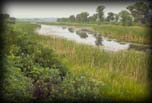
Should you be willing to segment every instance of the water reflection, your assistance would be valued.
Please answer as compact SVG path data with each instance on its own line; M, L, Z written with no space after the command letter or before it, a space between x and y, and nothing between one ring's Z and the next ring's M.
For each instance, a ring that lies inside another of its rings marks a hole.
M152 53L152 46L144 45L134 44L130 44L130 48L128 49L134 49L140 51L149 52L147 53Z
M108 38L102 37L103 38L102 41L102 45L103 45L105 50L114 51L126 50L129 49L130 45L130 43L121 44L118 42L114 40L110 40L110 42Z
M99 35L94 36L96 37L96 41L95 42L97 46L103 45L102 44L102 37Z
M82 43L95 46L97 45L98 46L102 46L105 50L114 51L127 50L130 46L130 44L129 43L121 44L118 42L114 40L109 41L109 39L102 36L101 35L100 37L98 33L95 37L94 34L94 33L86 29L76 30L74 28L70 28L66 29L61 26L47 25L41 25L41 27L37 32L42 35L52 35L57 36L62 38L66 38L66 39L74 41L78 43Z
M64 27L63 25L62 29L66 29L65 25Z
M74 33L74 28L70 27L68 28L69 32Z

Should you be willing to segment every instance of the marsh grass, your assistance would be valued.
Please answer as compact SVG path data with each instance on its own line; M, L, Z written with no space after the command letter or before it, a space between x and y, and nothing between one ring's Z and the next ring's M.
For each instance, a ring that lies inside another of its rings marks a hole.
M83 44L77 44L71 41L59 38L49 36L35 35L36 33L33 32L35 25L27 23L17 23L13 26L14 30L24 34L28 34L29 38L30 39L45 48L47 48L53 50L58 56L61 62L67 66L67 73L65 77L63 82L60 85L58 89L54 89L52 93L53 96L57 98L65 98L69 99L84 98L90 98L94 99L107 97L115 99L132 100L136 100L145 99L149 94L148 80L147 76L149 61L150 56L146 53L132 50L116 52L107 52L102 49L102 47L94 47ZM100 29L100 25L99 27L96 27L96 29ZM111 28L109 26L105 31ZM97 31L99 31L99 32L103 29ZM112 27L111 30L113 29Z
M48 37L48 36L44 37L45 36L39 36L38 38L42 39L43 38L43 40L41 40L41 44L47 46L45 47L51 48L60 56L63 63L67 65L69 69L71 75L73 75L77 77L82 76L86 76L87 81L88 80L95 80L95 82L100 84L99 89L97 86L97 90L100 91L99 94L93 94L96 95L100 95L109 96L114 98L135 100L136 99L141 99L145 97L149 94L148 91L147 71L148 67L148 63L149 59L148 60L149 55L144 53L145 52L140 52L132 50L126 51L121 51L116 53L112 52L106 52L97 47L93 47L86 45L81 45L73 43L75 42L64 40L64 39ZM101 86L103 85L99 83L103 81L104 86ZM72 78L67 78L73 81Z
M133 42L136 43L148 44L152 43L150 41L150 35L151 37L149 30L150 32L150 27L146 27L134 26L128 26L112 25L102 25L100 26L93 26L94 30L97 31L104 36L107 36L108 37L117 39L121 41Z

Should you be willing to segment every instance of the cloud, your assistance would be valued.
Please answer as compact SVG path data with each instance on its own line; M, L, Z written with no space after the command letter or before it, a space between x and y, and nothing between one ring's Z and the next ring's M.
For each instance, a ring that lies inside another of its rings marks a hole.
M132 2L117 2L113 3L107 2L102 2L84 3L79 2L75 3L62 3L58 2L40 3L34 3L25 2L27 3L22 2L18 3L14 2L8 2L4 7L4 12L9 14L13 17L20 18L25 18L44 17L67 17L73 14L75 15L83 11L85 11L89 12L90 15L94 14L96 11L96 7L99 5L103 5L107 8L103 11L105 11L105 14L107 14L107 12L111 12L118 13L120 11L125 9L128 5L134 3Z

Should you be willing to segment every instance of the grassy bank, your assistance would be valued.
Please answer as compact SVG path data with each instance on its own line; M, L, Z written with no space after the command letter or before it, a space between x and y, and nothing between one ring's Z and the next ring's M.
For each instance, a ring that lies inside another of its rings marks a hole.
M14 71L8 72L8 76L14 73L13 78L6 76L6 81L9 83L4 85L4 92L7 94L6 97L14 98L15 93L13 92L17 91L19 83L21 83L20 87L20 91L18 95L23 92L25 97L29 99L35 97L34 93L37 89L36 90L37 85L41 85L43 94L50 94L47 98L52 99L60 98L75 99L99 99L109 97L117 99L134 100L139 100L144 98L148 96L149 92L147 76L147 70L149 62L149 55L142 52L135 51L131 50L130 51L112 52L106 52L96 47L81 44L77 44L73 42L64 39L47 36L38 35L33 32L38 26L34 24L24 23L17 23L13 25L12 24L13 34L9 32L7 33L6 42L8 50L7 51L7 60L11 62L9 68L8 66L8 71L15 67ZM18 52L21 50L29 51L24 53L27 55L23 58L22 52ZM24 64L27 66L25 71L21 70ZM35 96L40 97L44 100L43 96L46 97L46 95L41 96ZM24 79L20 79L19 75ZM35 62L35 59L39 61ZM46 85L53 84L50 86ZM14 85L15 82L17 86ZM64 75L60 73L64 73ZM56 68L58 69L51 69ZM18 63L18 65L15 64ZM21 87L24 86L24 88Z
M102 98L102 95L107 96L124 99L133 99L138 98L138 100L140 96L145 95L147 90L146 91L147 85L147 77L148 59L148 55L141 52L133 51L124 51L116 53L109 53L102 51L98 48L85 45L79 45L72 42L61 39L49 37L45 37L41 36L39 37L44 39L44 41L41 40L41 43L49 48L52 48L57 54L61 56L63 60L62 61L67 65L72 76L70 75L72 78L74 74L75 79L76 78L80 76L84 77L86 80L94 81L94 84L97 85L94 89L96 89L95 95L100 95ZM82 87L84 85L88 86L92 84L85 84L85 81L83 85L82 83ZM70 81L74 81L70 78L69 76ZM91 91L91 86L90 89Z
M60 25L66 25L80 27L90 27L92 31L93 28L93 31L99 33L99 35L105 36L111 38L116 39L120 41L123 41L136 43L145 44L149 44L151 43L150 38L151 38L150 29L152 27L144 26L123 26L119 25L105 24L99 24L101 25L95 24L88 24L78 23L74 23L58 22L55 22L51 23L46 23L44 24Z

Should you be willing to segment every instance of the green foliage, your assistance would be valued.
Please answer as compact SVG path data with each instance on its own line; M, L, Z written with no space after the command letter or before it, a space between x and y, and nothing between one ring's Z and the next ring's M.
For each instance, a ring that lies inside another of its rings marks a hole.
M77 14L76 19L78 22L87 22L87 19L89 15L90 14L86 12L82 12L79 14Z
M60 94L62 98L71 99L87 99L87 100L91 99L95 100L96 99L103 99L100 97L101 95L98 90L99 83L94 82L96 81L90 80L84 75L78 75L76 76L72 74L68 74L66 77L66 78L62 84L61 86L60 84L60 93L62 94Z
M10 62L9 67L6 67L8 73L6 73L5 81L3 81L10 84L4 84L3 87L5 87L4 94L4 98L10 98L10 101L17 99L20 100L23 98L22 102L23 101L24 101L32 99L44 99L53 94L50 93L52 88L50 85L54 85L58 86L63 80L63 79L66 74L66 68L58 59L58 58L51 49L45 48L37 42L35 40L34 29L38 27L38 26L34 24L22 23L18 23L12 26L14 27L12 28L13 34L10 34L10 32L6 33L4 38L6 46L5 47L4 51L5 51L4 55L9 58L5 58L6 60ZM4 65L8 65L5 62ZM32 88L29 91L28 88Z
M64 80L59 87L60 89L55 88L53 92L54 96L52 97L57 98L66 98L74 100L82 97L87 98L91 97L90 96L90 95L95 98L103 98L107 96L110 97L118 99L125 99L129 100L142 99L146 97L147 97L148 93L147 72L149 57L149 55L145 53L136 51L123 51L115 53L102 51L102 50L96 47L89 46L80 44L77 44L71 41L69 41L62 39L49 37L39 36L38 38L37 36L37 41L42 40L41 44L46 46L46 47L54 49L59 56L61 57L61 59L66 66L68 66L68 72ZM100 86L92 86L92 81L94 81ZM85 76L85 79L80 80L81 76ZM78 78L76 79L73 78Z
M87 38L88 37L87 33L79 30L75 32L77 33L75 34L77 34L82 38Z
M109 97L119 99L134 100L143 99L148 96L149 92L148 93L147 69L150 62L148 58L152 58L147 53L130 50L126 51L114 52L106 52L102 50L102 46L99 48L81 44L77 44L71 41L66 40L57 38L53 38L48 36L34 35L34 34L31 28L35 28L39 26L31 24L25 23L18 23L12 26L13 35L10 35L10 32L6 33L5 40L6 47L4 51L5 51L6 60L10 63L4 63L7 69L6 70L4 82L3 87L3 93L5 98L10 98L10 100L18 99L23 101L32 99L39 100L69 99L73 100L80 99L91 99L95 100L104 98L108 96ZM116 32L116 27L108 24L106 28L105 24L101 26L93 25L88 26L94 26L98 31L102 32L101 29L102 27L104 31L108 32L109 29ZM122 29L129 30L133 32L137 32L132 30L135 28L131 28L120 26L117 31L119 37L123 31ZM141 28L136 27L136 29L139 29L138 32L141 30Z
M97 14L97 21L100 22L104 20L104 14L103 10L105 9L105 6L101 5L99 6L98 6L96 10Z
M90 23L101 24L105 23L109 24L113 23L111 24L129 25L129 26L132 25L141 25L145 24L147 25L151 25L151 6L150 2L146 1L138 1L134 4L130 5L125 9L127 9L131 12L129 12L125 10L120 11L118 14L115 14L111 12L109 12L107 17L104 17L104 12L105 6L103 5L99 5L96 9L96 11L97 13L90 16L89 15L87 12L82 12L76 15L76 17L73 15L72 15L68 18L60 18L59 17L58 22L69 22L86 23ZM119 18L119 15L121 17ZM122 20L118 20L120 19L121 19Z
M149 19L148 16L150 14L150 10L151 8L149 6L148 2L143 2L139 1L134 4L132 5L129 5L127 8L131 13L135 20L134 21L138 23L143 23L150 22L152 21L148 21L145 19Z
M3 96L5 97L2 97L6 100L14 102L27 102L27 101L32 99L33 97L32 98L33 85L31 79L26 77L23 73L24 72L21 72L20 68L15 67L13 63L12 63L13 61L11 59L15 58L13 56L9 56L10 60L8 60L5 62L5 67L4 78L3 82L2 86L3 84L3 89L2 93L4 94Z
M74 15L71 15L69 18L71 22L74 22L76 19Z
M109 12L107 17L107 21L110 22L114 21L115 17L114 19L114 14L115 13Z
M52 95L52 90L54 86L58 86L62 81L62 79L60 77L60 71L57 69L41 68L34 68L28 75L33 78L34 78L38 79L34 82L35 87L33 93L34 93L33 96L37 98L35 99L48 99L49 96L51 99Z
M54 52L48 49L41 49L41 51L40 52L36 52L35 55L34 59L35 63L36 63L41 66L45 68L47 67L51 69L59 69L61 78L63 78L65 76L66 72L66 68L63 64L62 66L62 63L60 63L55 55L55 54L52 53Z
M97 19L97 14L93 14L93 15L88 17L88 21L92 23L95 23Z
M12 17L11 18L9 14L0 14L0 17L3 23L4 22L11 24L14 24L16 22L16 18Z
M121 21L123 25L130 25L128 26L132 25L132 21L133 21L131 16L128 11L123 10L123 12L122 10L119 14L121 18Z

